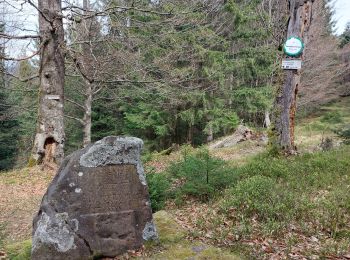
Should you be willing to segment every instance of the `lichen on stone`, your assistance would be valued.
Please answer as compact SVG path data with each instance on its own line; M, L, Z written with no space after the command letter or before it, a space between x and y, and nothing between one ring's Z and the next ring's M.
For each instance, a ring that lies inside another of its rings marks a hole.
M142 236L145 241L152 240L158 240L158 236L156 228L152 220L151 222L147 222L143 230Z
M54 246L57 251L62 252L66 252L71 249L75 248L74 239L74 234L69 226L67 222L68 220L68 213L57 213L52 220L44 211L40 217L33 238L32 243L33 243L32 247L32 251L39 247L43 245L50 245ZM76 226L75 229L79 227L76 219L75 221Z
M110 165L131 164L136 166L138 175L140 180L143 185L146 185L146 180L144 171L141 163L140 154L143 146L143 142L141 139L134 137L106 137L92 145L80 158L80 165L84 167L96 167Z

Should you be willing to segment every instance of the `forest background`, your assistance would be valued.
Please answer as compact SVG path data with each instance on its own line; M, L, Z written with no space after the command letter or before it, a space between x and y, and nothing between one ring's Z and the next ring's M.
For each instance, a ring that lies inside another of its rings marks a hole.
M65 154L69 153L91 142L108 135L131 135L141 137L145 142L147 151L161 151L175 144L189 144L198 146L231 132L241 123L258 128L268 126L276 90L283 82L283 72L279 67L283 56L282 45L286 36L286 26L288 21L287 2L282 0L224 1L213 0L207 1L84 1L80 6L66 5L67 18L65 22L65 63L66 67L65 88ZM306 44L302 85L299 95L299 117L315 111L319 105L349 94L348 61L350 26L339 37L332 35L332 8L327 1L319 0L314 2L313 11L314 20ZM0 144L0 170L24 166L28 161L33 145L37 124L39 82L38 78L39 62L37 58L24 59L14 63L5 62L7 56L3 55L0 97ZM5 33L11 26L2 21L1 31ZM5 39L2 49L4 55L6 43L16 39ZM38 40L34 37L30 42L39 48Z

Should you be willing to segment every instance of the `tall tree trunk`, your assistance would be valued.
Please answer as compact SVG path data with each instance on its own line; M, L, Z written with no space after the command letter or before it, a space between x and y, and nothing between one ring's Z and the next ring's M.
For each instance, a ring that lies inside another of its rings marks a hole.
M208 110L207 120L208 126L207 133L207 137L206 139L207 143L212 142L214 138L213 127L212 122L214 118L213 119L213 115L211 115L211 111L213 106L212 104L212 100L214 95L213 91L210 91L209 95L208 96L207 105L206 110Z
M265 126L267 128L269 128L271 124L270 118L270 114L269 110L265 110L264 127Z
M296 151L296 147L294 141L295 115L296 111L296 100L299 84L300 86L300 71L294 70L287 70L285 73L285 84L278 89L275 101L273 115L274 129L273 127L274 135L274 144L278 149L280 151L287 154L294 154ZM305 39L305 34L309 28L311 22L312 0L289 0L289 6L290 16L288 24L287 37L296 36L302 39Z
M84 147L91 143L91 135L92 117L91 119L92 113L92 85L90 82L86 81L85 86L86 84L86 95L84 103L84 108L85 108L83 120L83 143Z
M64 127L64 113L63 109L64 101L64 77L65 73L63 47L64 43L64 34L62 21L61 0L38 0L39 18L39 28L41 39L40 69L39 73L40 83L40 97L37 132L36 133L33 151L33 157L38 164L49 162L59 164L62 162L64 155L64 144L65 140Z
M83 143L84 147L91 143L92 110L93 92L93 77L94 77L92 56L93 56L91 45L89 42L92 28L92 19L87 17L90 13L90 0L83 0L83 12L84 18L81 24L81 41L83 42L81 45L82 54L81 58L81 62L83 66L85 75L87 78L84 79L85 85L85 91L86 91L84 103L84 107L85 111L84 110L83 125Z

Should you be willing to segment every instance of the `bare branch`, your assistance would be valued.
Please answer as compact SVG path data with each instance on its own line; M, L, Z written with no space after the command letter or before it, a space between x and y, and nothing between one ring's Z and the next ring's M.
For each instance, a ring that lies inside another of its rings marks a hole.
M8 61L20 61L27 60L32 58L40 53L41 48L38 49L38 50L31 55L26 57L20 58L14 58L10 57L0 56L0 60L2 59Z
M17 79L18 80L22 82L26 82L30 81L39 77L39 75L37 74L24 79L17 76L13 74L6 71L3 72L4 74Z
M18 36L10 35L2 33L0 33L0 37L7 39L25 40L30 39L38 39L41 37L38 35L24 35Z
M82 119L78 118L68 115L65 114L64 117L75 120L82 124L83 126L84 123Z
M65 101L67 101L72 104L73 104L82 109L85 110L85 107L82 105L70 99L66 98L65 97Z

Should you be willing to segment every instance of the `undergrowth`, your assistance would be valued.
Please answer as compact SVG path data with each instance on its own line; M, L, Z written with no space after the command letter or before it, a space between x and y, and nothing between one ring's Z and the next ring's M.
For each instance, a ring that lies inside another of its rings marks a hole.
M14 260L30 260L31 258L31 248L32 244L30 239L18 243L12 244L7 246L6 249L8 256L9 259Z
M1 223L0 224L0 250L3 249L4 245L5 235L6 237L5 230L5 224Z
M228 190L222 201L223 208L233 207L244 217L249 218L256 214L261 221L265 221L272 220L277 221L304 220L312 214L321 213L318 220L327 219L326 223L337 222L337 226L343 226L348 215L350 207L350 196L347 191L350 184L350 160L348 159L350 154L350 146L343 149L304 155L286 159L284 158L273 158L266 155L258 156L248 164L236 170L241 178L237 185ZM333 232L336 229L324 224L324 228ZM337 211L342 212L337 215Z
M350 246L350 195L349 191L350 183L350 146L344 146L340 149L301 155L289 158L279 157L274 157L266 153L251 159L249 163L238 167L234 167L219 159L212 157L206 149L185 154L181 160L173 163L161 174L152 174L150 185L151 193L155 189L162 199L161 206L169 199L182 202L189 197L195 198L200 202L213 201L206 206L212 208L217 214L198 216L194 233L209 230L213 231L212 239L221 244L229 244L232 236L236 240L271 237L291 246L302 242L308 237L314 237L318 244L309 247L310 254L316 254L326 257L330 255L343 255ZM167 191L162 193L160 187L167 187ZM156 202L158 196L153 196ZM225 229L221 230L224 222Z
M160 210L164 207L166 200L173 199L179 206L189 197L197 199L201 201L208 201L238 180L238 176L232 168L228 166L224 160L211 156L208 150L204 148L200 149L195 151L190 151L187 149L182 150L182 156L181 160L171 163L164 173L155 173L152 169L148 169L147 178L152 208L154 212Z

